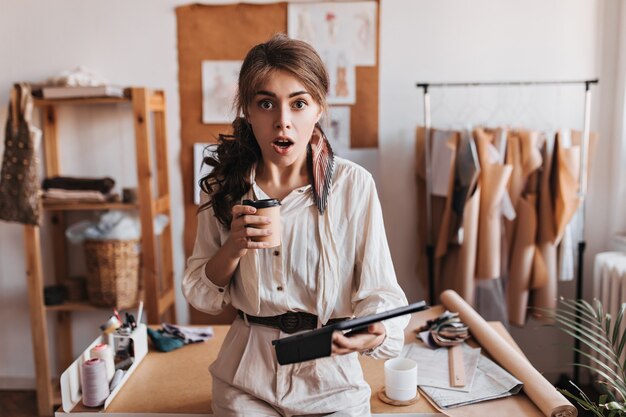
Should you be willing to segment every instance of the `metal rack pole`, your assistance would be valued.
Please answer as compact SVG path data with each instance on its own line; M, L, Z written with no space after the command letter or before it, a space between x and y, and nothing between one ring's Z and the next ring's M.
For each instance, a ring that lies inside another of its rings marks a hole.
M577 271L576 299L583 299L584 269L584 253L586 248L585 233L587 176L588 166L588 157L590 134L590 123L591 97L590 82L585 84L585 100L583 130L580 158L579 177L579 185L578 196L580 200L579 214L581 227L580 240L578 244L577 262L578 260ZM580 340L576 337L574 341L573 379L574 383L579 384L580 372L580 367L576 365L580 360L580 351L581 345ZM578 308L576 311L576 322L579 327L581 323L581 317ZM576 334L578 337L578 330Z
M431 127L430 94L428 91L428 85L423 85L424 95L424 120L425 124L424 139L424 144L425 172L426 176L425 180L426 184L426 247L428 282L429 301L431 305L435 305L434 270L434 255L433 238L432 215L432 203L431 199L432 189L432 172L430 152L431 152Z

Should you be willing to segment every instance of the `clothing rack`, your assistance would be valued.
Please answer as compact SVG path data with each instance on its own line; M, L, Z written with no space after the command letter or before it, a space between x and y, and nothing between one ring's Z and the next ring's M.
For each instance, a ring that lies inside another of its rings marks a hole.
M432 192L432 173L430 157L430 144L428 138L430 137L431 121L430 95L429 88L463 87L518 86L563 85L585 85L585 97L582 147L580 156L579 183L579 189L578 194L580 199L579 214L581 218L581 238L578 244L577 253L578 260L576 294L576 299L581 299L583 295L583 268L584 252L586 247L585 236L585 213L587 182L588 156L590 129L591 94L590 85L599 83L599 78L584 80L530 81L486 82L453 82L431 83L417 83L415 87L423 89L425 137L426 197L426 245L427 265L429 300L431 304L435 303L434 262L434 257L431 196ZM580 363L580 341L575 337L574 363ZM576 384L579 380L579 367L573 366L573 379ZM576 320L579 325L581 318L577 310Z

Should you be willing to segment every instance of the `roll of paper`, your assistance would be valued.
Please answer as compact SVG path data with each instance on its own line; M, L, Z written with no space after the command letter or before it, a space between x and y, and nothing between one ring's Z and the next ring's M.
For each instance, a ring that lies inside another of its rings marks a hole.
M469 326L469 330L477 341L491 356L498 363L509 372L524 383L523 391L546 417L577 417L577 409L548 381L532 366L525 356L516 350L504 339L466 302L454 290L446 290L441 295L441 302L449 311L458 312L462 321Z

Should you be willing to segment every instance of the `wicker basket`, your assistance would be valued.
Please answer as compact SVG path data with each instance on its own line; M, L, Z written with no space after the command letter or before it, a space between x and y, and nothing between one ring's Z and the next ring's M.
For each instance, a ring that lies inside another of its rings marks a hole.
M139 258L139 240L86 240L84 244L87 269L87 292L90 303L100 306L113 307L120 309L132 307L136 304L138 289L140 259Z

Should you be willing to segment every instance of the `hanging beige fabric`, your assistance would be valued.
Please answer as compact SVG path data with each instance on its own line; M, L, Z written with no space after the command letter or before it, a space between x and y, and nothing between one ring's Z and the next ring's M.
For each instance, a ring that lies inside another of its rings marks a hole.
M508 185L508 191L512 205L517 213L517 204L527 186L530 175L542 166L542 159L540 150L545 138L540 132L528 130L513 130L508 132L506 158L506 163L512 166L513 170ZM512 220L505 220L505 227L507 246L510 250L513 245L513 237L515 228L518 223L516 219Z
M24 224L37 225L39 221L40 188L38 174L38 159L37 150L41 135L40 130L31 126L31 119L33 103L30 88L27 84L19 84L12 89L5 134L5 146L0 177L0 219Z
M579 176L580 158L580 146L574 145L569 132L561 130L557 133L555 145L554 180L553 190L554 200L554 212L556 228L556 243L559 243L567 226L577 210L580 202L578 194L579 188L578 180Z
M446 256L442 259L441 282L439 292L445 289L453 289L466 301L471 305L474 305L475 295L475 277L477 245L478 225L481 190L479 184L473 192L468 196L463 213L463 240L461 245L454 244L449 247Z
M537 247L541 257L541 261L536 261L536 267L533 273L537 275L545 274L546 283L542 286L533 292L532 306L539 308L556 308L557 294L557 260L556 229L553 200L551 193L551 173L553 172L554 156L554 137L549 137L542 147L543 166L540 173L539 187L538 218L538 230ZM539 317L539 313L535 312L534 316Z
M542 285L543 274L537 273L537 279L533 280L535 261L537 233L537 211L536 207L538 188L536 171L542 166L542 159L540 150L545 138L538 132L527 130L513 130L508 132L507 143L506 161L513 168L508 187L508 192L513 206L517 215L515 219L509 221L505 220L506 244L510 261L508 268L507 303L509 320L512 324L524 326L531 285Z
M428 291L428 260L426 254L426 249L428 241L426 223L426 175L425 152L425 129L419 126L416 131L416 173L418 200L418 234L417 261L418 275L424 290ZM445 206L445 197L439 197L432 195L430 196L431 206L431 225L432 241L433 247L435 247L439 228L442 220L442 216ZM432 144L433 129L431 132L429 144ZM437 271L432 271L435 275L435 282L437 282Z
M517 209L517 215L518 227L516 231L516 238L513 245L510 266L509 277L507 289L507 301L509 322L522 327L525 323L526 311L528 304L529 291L535 251L535 240L537 229L537 218L535 210L536 195L529 195L518 200Z
M439 229L436 242L435 257L440 258L446 254L451 237L451 225L456 221L453 217L452 203L454 190L455 176L455 159L460 136L460 132L452 131L436 131L434 137L435 140L444 142L441 146L445 147L447 151L441 161L433 157L433 166L435 173L440 168L440 175L447 178L447 187L445 199L445 204ZM438 167L441 162L444 162Z
M512 171L512 167L501 163L498 159L501 154L498 150L500 144L499 139L501 135L500 130L492 130L477 128L473 133L476 144L481 170L480 178L481 192L480 210L478 232L478 243L476 279L489 279L501 277L501 243L502 217L501 206L508 181Z
M431 152L430 157L432 173L433 188L430 195L431 207L432 243L435 250L434 271L435 283L435 294L447 287L441 287L442 261L445 255L445 264L450 260L446 255L452 232L451 228L457 221L452 209L452 203L455 175L455 160L461 132L435 129L431 129L429 143ZM418 191L418 236L419 241L418 262L419 276L424 278L428 277L425 250L427 241L426 222L426 176L424 128L419 126L416 132L416 167ZM423 278L422 282L424 288L428 288L428 283Z

